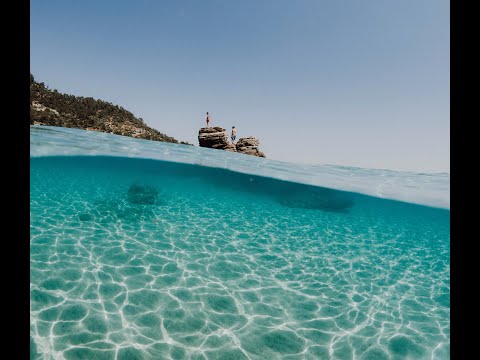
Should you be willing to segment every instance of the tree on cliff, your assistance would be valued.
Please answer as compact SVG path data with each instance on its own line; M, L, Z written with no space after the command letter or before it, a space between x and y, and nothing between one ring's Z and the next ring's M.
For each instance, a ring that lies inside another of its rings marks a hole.
M30 124L38 123L46 125L95 130L139 138L174 143L180 143L174 138L166 135L146 125L143 119L135 117L133 114L122 107L102 100L98 100L91 97L76 96L68 94L62 94L55 89L51 90L43 83L37 82L32 74L30 74Z

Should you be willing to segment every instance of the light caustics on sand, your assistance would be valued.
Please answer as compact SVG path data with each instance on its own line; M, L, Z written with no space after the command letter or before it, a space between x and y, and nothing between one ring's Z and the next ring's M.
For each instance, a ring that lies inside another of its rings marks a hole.
M31 359L406 359L449 359L450 336L450 294L448 175L420 175L331 167L303 167L231 153L188 146L156 143L83 130L31 127ZM388 200L372 196L383 183L381 196L410 202Z

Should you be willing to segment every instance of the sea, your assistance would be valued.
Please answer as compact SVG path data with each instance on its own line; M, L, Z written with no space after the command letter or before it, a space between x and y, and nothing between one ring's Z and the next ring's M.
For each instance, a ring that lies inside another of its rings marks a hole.
M450 359L450 177L448 173L419 173L329 165L295 164L213 149L144 140L100 132L45 126L30 126L30 359L341 359Z

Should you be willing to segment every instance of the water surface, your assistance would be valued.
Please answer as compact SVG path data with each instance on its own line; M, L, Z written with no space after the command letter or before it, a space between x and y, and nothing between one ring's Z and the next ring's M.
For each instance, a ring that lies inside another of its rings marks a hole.
M279 175L300 176L296 166L222 151L179 145L157 143L80 130L31 127L31 359L449 359L450 327L449 210L440 208L445 199L445 175L430 175L430 182L414 181L414 175L390 172L390 183L402 184L407 177L413 190L389 191L403 198L412 198L424 188L426 195L414 201L432 203L428 206L371 196L366 185L361 193L354 191L366 178L379 185L378 170L356 169L364 175L342 177L343 191L303 180L286 181ZM303 169L304 174L317 173L316 181L322 178L318 167ZM321 168L335 173L330 179L343 176L334 166ZM218 167L214 155L219 154Z

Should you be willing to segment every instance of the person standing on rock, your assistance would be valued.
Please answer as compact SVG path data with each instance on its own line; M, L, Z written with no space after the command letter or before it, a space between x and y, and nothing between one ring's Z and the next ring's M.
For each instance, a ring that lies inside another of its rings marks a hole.
M232 126L232 130L231 135L232 144L233 144L236 138L236 130L235 126Z
M207 127L209 127L210 117L209 113L207 111L206 115L207 115L206 119Z

